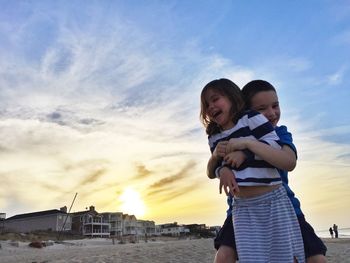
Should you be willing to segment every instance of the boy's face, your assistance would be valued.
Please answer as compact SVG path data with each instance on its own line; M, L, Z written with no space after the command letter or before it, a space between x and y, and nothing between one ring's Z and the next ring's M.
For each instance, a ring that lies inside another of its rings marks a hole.
M278 125L277 124L280 118L280 110L279 103L277 95L275 91L262 91L257 93L252 97L251 102L251 109L255 110L263 114L270 122L274 127Z

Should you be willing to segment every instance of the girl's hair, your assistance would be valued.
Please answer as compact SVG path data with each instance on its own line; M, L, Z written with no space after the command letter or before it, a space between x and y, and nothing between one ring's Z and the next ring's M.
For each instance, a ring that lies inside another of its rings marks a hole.
M244 110L245 105L242 93L238 86L230 80L222 78L223 79L217 79L212 81L205 85L201 93L201 104L200 119L206 129L206 132L209 136L220 132L221 130L219 126L215 122L211 121L208 115L208 107L209 107L208 103L205 99L206 92L210 90L217 92L221 95L227 97L231 103L231 111L233 123L237 122L241 114Z
M242 89L243 97L244 95L245 103L248 110L251 106L251 99L258 93L264 91L272 91L276 92L276 90L273 86L273 85L266 81L262 80L253 80L245 85Z

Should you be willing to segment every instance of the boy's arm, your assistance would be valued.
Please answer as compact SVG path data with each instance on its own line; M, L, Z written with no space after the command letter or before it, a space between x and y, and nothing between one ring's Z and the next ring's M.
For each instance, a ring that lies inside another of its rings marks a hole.
M252 111L248 113L248 125L253 135L258 141L247 138L237 138L231 139L229 144L226 150L230 151L247 149L253 152L257 156L279 169L290 171L294 169L296 165L296 156L292 149L285 146L281 147L279 143L280 139L276 132L274 128L264 115L257 112Z
M228 152L245 149L248 149L264 160L277 168L288 171L292 171L296 165L296 155L294 151L289 147L287 145L283 145L281 149L274 148L267 144L255 140L244 138L234 138L230 140L227 149Z

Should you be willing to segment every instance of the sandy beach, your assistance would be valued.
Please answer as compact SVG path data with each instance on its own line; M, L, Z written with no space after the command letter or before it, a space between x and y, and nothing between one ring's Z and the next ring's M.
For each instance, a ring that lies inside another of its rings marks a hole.
M20 242L15 244L16 246L9 241L1 241L0 258L0 263L9 263L28 262L32 263L71 262L78 263L82 262L91 263L104 263L111 262L124 263L128 262L133 263L186 263L213 262L215 251L213 247L212 239L188 239L184 240L156 241L123 244L113 244L110 239L91 239L89 240L77 240L64 242L60 244L55 243L49 246L40 249L28 247L28 242ZM327 259L329 263L343 263L350 262L350 239L324 239L328 248Z

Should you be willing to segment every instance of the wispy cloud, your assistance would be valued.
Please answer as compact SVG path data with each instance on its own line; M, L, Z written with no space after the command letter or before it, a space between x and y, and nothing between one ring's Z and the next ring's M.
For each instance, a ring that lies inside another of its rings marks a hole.
M286 65L292 70L296 72L302 72L307 70L311 68L311 62L309 59L303 58L292 58L286 61Z
M160 196L158 200L158 201L162 203L163 202L171 201L177 198L186 194L186 195L190 195L192 191L193 191L197 190L196 186L198 185L198 182L191 182L189 185L185 186L180 189L175 189L174 191L173 187L170 191L170 188L165 194Z
M184 179L188 180L190 175L190 171L195 168L196 162L192 160L191 160L178 172L176 174L169 176L163 178L150 185L148 188L148 196L151 196L159 194L174 195L180 195L181 192L186 192L186 190L185 189L174 191L172 186L175 185L181 185L181 181Z
M146 168L146 166L142 164L137 164L135 168L136 168L137 172L137 174L133 177L136 179L144 179L152 174L152 172Z
M341 84L343 80L343 77L346 72L345 68L344 67L340 69L334 73L328 76L327 79L329 81L327 81L329 85L333 85L332 86Z
M90 174L86 175L83 179L79 184L79 185L83 186L87 184L90 184L95 182L105 173L105 169L98 169L100 170L90 172Z
M340 45L344 46L342 45L348 46L350 43L350 30L348 31L344 31L340 33L337 34L333 39L333 43L338 44L336 45Z
M152 189L158 189L173 183L186 177L191 169L195 166L195 162L193 161L194 160L190 161L177 173L171 176L166 177L152 184L149 188Z

